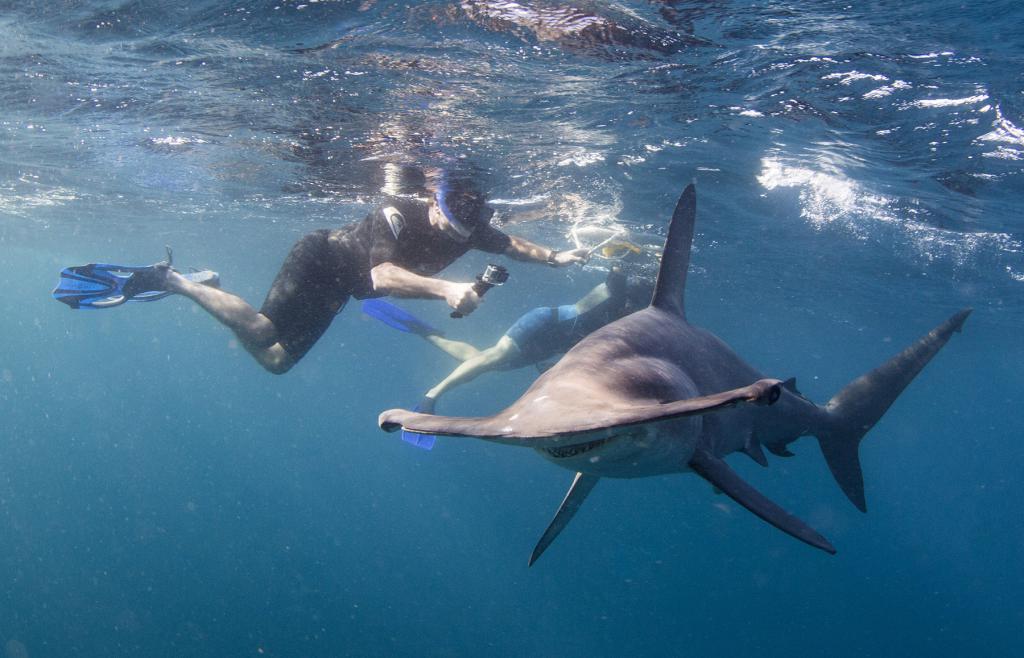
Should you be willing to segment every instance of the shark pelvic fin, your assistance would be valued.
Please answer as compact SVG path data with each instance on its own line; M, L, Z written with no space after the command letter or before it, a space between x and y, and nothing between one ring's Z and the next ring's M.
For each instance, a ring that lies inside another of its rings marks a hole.
M528 566L532 566L570 521L600 478L596 476L582 473L577 473L574 480L565 496L554 517L535 547L531 555Z
M777 528L810 545L832 554L836 551L829 541L799 519L787 512L755 489L745 481L722 460L705 449L698 449L689 463L690 467L699 475L747 509Z
M768 467L768 461L763 451L759 441L751 435L747 439L743 448L743 452L759 465L763 467Z
M677 203L669 228L655 290L651 305L664 311L685 317L685 306L684 295L693 239L696 214L696 195L695 186L691 183L685 189Z
M863 477L859 457L859 445L864 436L881 417L906 387L950 339L953 333L959 332L972 309L963 309L888 361L850 383L831 399L824 409L827 416L824 427L813 432L818 439L823 454L831 472L844 493L859 510L866 512Z

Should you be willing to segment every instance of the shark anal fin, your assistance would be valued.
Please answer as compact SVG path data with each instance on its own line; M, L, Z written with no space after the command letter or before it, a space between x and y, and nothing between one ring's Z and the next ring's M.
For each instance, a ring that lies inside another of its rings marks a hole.
M722 460L704 449L698 449L689 463L692 470L708 481L738 503L775 527L808 544L832 554L836 551L829 541L796 517L790 514L752 487L737 474Z
M577 473L574 480L551 522L535 547L529 561L529 566L532 566L570 521L585 499L600 478L596 476L582 473Z

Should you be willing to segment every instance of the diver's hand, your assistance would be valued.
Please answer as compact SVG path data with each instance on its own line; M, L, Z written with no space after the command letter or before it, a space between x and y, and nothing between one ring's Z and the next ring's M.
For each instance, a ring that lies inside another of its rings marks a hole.
M555 254L553 260L555 265L559 267L565 266L576 263L583 264L588 262L591 254L589 249L585 248L578 248L567 251L560 251Z
M444 294L444 298L450 307L463 316L470 314L479 306L481 299L479 295L474 289L474 284L470 283L464 283L446 282Z

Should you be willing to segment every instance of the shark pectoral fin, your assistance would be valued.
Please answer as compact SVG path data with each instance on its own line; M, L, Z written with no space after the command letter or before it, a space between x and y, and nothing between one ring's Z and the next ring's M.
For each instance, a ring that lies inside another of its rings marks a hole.
M600 478L596 476L582 473L577 473L574 480L551 522L536 545L530 558L528 566L532 566L570 521L585 499Z
M689 463L690 467L699 475L750 511L777 528L810 545L832 554L836 551L829 541L796 517L790 514L759 492L746 482L722 460L704 449L698 449Z

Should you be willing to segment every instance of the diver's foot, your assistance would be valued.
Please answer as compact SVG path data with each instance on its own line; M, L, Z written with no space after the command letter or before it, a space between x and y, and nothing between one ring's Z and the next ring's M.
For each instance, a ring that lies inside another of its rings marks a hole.
M167 281L169 273L173 271L168 262L160 262L148 268L135 271L124 285L123 292L128 299L140 294L150 292L162 292L168 290Z
M436 403L436 399L425 395L418 404L414 407L414 411L427 414L434 414Z

